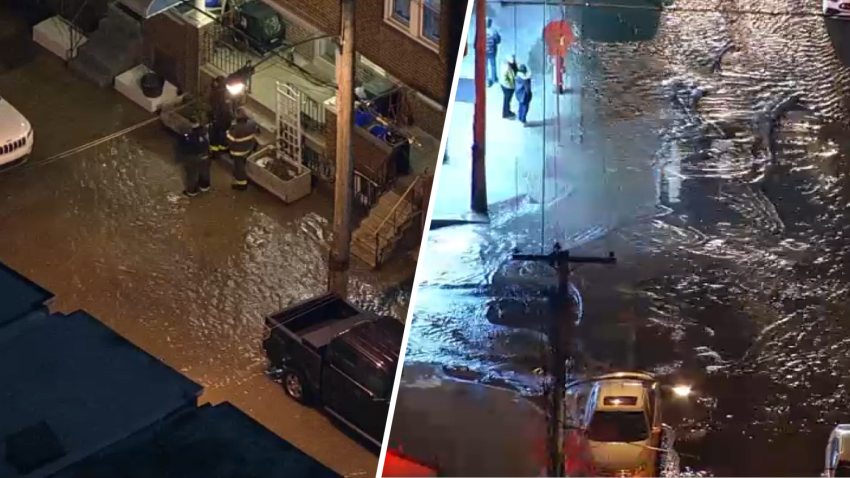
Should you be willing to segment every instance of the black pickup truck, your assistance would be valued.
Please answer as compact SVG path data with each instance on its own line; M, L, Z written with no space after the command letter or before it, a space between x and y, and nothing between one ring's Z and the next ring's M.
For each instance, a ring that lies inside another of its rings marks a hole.
M294 305L266 318L268 335L262 344L272 366L277 369L286 393L300 403L318 405L378 446L382 443L389 407L389 403L403 337L404 325L392 317L380 317L360 310L337 295L329 293Z

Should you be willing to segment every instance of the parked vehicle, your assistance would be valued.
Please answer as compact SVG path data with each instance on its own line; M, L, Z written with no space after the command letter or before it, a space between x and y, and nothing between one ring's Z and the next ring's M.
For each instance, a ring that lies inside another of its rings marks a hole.
M277 373L287 394L299 402L319 406L379 447L382 442L389 409L389 404L405 326L399 321L390 317L379 317L361 310L334 294L329 293L299 303L266 318L269 334L262 344L272 365L279 369Z
M829 477L850 477L850 425L846 424L837 425L831 434L826 449L825 466L822 476Z
M34 134L31 124L20 112L4 99L0 96L0 166L9 165L25 161L27 157L31 154L33 146Z
M661 388L659 382L650 374L631 372L618 372L604 375L568 385L565 398L566 416L571 428L577 429L584 439L588 448L594 476L629 476L640 477L659 476L661 460L662 436L665 430L661 420Z

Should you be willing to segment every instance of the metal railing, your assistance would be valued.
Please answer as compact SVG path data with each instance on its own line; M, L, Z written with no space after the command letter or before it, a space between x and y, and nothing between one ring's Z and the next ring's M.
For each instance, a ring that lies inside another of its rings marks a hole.
M319 133L324 132L326 120L326 111L324 105L310 97L300 88L292 82L285 82L287 86L299 92L300 102L300 117L302 128L308 132Z
M245 35L229 28L218 22L214 22L207 25L202 31L200 44L201 52L200 65L212 65L226 75L236 73L239 69L252 62L254 58L248 53L236 47L235 42L239 40L236 36ZM227 22L227 18L222 17L221 22ZM247 37L240 39L247 43Z
M400 198L393 206L388 214L381 223L375 232L375 268L379 267L384 258L384 254L393 246L393 240L398 233L398 229L404 222L409 221L416 217L421 211L410 210L404 217L404 221L400 221L401 211L398 209L401 204L407 202L412 208L413 206L408 198L413 192L421 177L417 175ZM382 235L382 232L387 224L392 224L392 231L390 235ZM386 239L385 245L380 244L382 237Z
M335 182L335 174L336 172L335 163L316 150L307 145L302 145L302 163L308 168L318 177L322 180L332 184Z
M373 207L379 199L384 190L380 185L355 169L354 174L354 189L355 195L360 204L368 208Z

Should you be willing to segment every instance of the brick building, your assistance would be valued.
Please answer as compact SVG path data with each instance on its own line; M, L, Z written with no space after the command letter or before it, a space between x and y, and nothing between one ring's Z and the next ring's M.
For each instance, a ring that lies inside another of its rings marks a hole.
M341 24L341 0L231 0L207 3L206 11L199 10L191 0L118 0L112 9L140 30L139 62L165 78L182 93L203 97L211 78L234 74L246 65L254 66L246 107L264 131L260 142L285 150L310 169L319 182L331 183L335 179L337 130L335 61ZM356 4L356 89L359 94L357 122L353 136L356 210L366 218L355 232L353 253L374 266L390 255L404 236L421 237L421 218L427 210L428 193L438 161L438 153L468 2L463 0L359 0ZM268 28L277 28L274 47L255 48L257 39ZM95 43L96 31L84 47L94 50L108 50L108 34ZM255 28L250 33L245 25L248 11L254 12ZM283 103L286 111L297 110L297 114L280 115ZM297 134L283 133L297 128Z
M356 50L365 63L415 91L419 96L411 99L411 121L438 139L442 134L446 106L448 102L467 8L467 0L444 1L436 0L373 0L357 3ZM278 8L285 17L293 19L298 28L290 28L287 39L291 43L297 43L316 36L317 32L338 36L340 25L340 0L265 0ZM308 60L320 59L332 64L334 52L333 39L320 40L313 49L307 44L296 51Z

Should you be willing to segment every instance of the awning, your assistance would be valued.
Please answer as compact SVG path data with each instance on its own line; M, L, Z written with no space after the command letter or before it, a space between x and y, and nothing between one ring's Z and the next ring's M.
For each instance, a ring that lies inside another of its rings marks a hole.
M183 3L183 0L121 0L119 2L143 18L148 19L177 5Z

